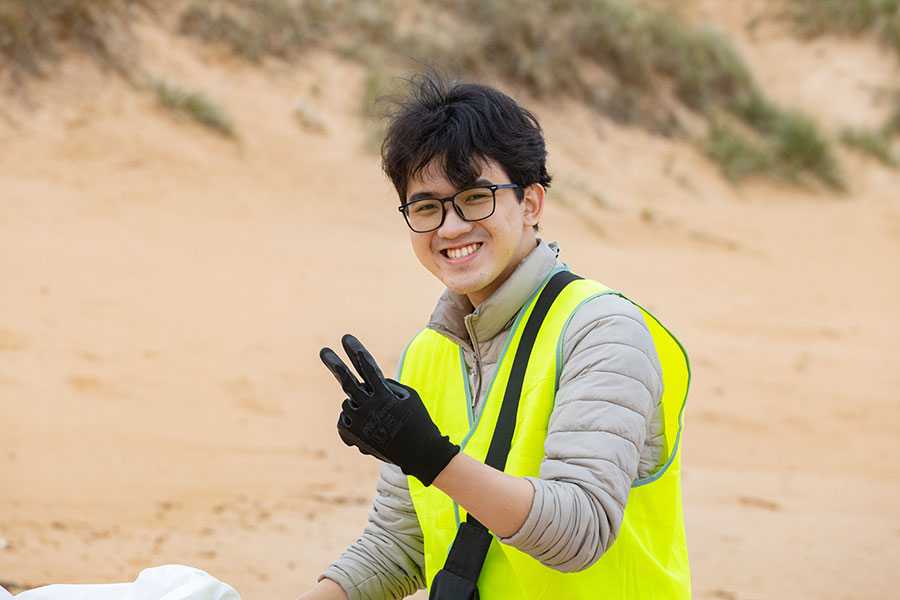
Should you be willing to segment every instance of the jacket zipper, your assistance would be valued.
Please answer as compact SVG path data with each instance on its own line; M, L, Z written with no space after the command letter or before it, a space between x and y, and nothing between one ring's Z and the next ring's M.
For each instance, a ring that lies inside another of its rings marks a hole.
M479 403L479 409L481 404L479 400L481 396L481 391L483 383L482 370L482 360L478 341L471 323L470 317L465 317L465 324L473 349L475 361L476 386L475 393L471 399L471 406L468 412L470 419L469 424L471 428L477 420L477 416L475 412L476 403Z

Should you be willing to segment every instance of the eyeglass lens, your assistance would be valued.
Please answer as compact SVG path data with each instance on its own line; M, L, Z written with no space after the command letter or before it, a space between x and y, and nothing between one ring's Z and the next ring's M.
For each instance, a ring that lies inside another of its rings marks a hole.
M446 202L436 198L426 198L409 203L403 208L408 224L414 231L421 232L437 229L442 224L446 208ZM476 221L490 217L494 210L494 192L489 188L474 188L461 191L452 197L452 201L461 217L467 221Z

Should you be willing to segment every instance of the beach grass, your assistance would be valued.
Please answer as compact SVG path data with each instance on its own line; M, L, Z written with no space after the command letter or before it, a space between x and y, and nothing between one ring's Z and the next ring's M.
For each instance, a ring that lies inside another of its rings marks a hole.
M840 137L842 143L874 158L885 165L894 168L900 167L900 160L893 151L890 136L883 130L876 130L861 128L852 128L848 127L843 130Z
M749 135L740 133L736 127L728 124L725 120L713 119L710 122L706 145L707 154L718 164L727 178L732 181L737 181L749 175L769 172L772 168L775 158L773 152L758 141L753 141Z
M811 37L826 34L852 35L871 34L900 55L900 0L786 0L788 13L796 29L803 35Z
M198 123L226 137L235 137L236 133L233 123L224 108L201 91L193 90L165 80L155 79L151 84L160 105L173 113L186 116Z
M842 186L839 166L831 155L831 141L811 118L770 102L728 37L710 26L693 26L671 13L623 0L455 0L452 13L438 0L373 0L363 3L347 0L194 0L178 7L177 28L182 34L216 45L255 64L269 57L293 61L315 48L329 50L365 64L369 74L361 102L372 105L372 72L402 72L435 61L467 78L484 81L503 81L546 101L563 96L583 102L617 122L671 137L695 139L682 119L685 108L707 122L722 114L750 130L757 141L743 145L780 158L766 161L752 155L740 160L733 154L741 148L734 134L717 124L701 142L730 178L740 179L744 173L763 171L782 179L786 169L796 169L794 180L817 178L836 189ZM53 56L56 40L71 37L104 60L114 61L106 20L133 4L162 5L161 0L4 0L0 5L0 50L29 73L40 74L43 57ZM217 104L198 92L186 92L162 103L226 135L233 135L232 123ZM370 138L378 133L373 110L362 110ZM165 85L155 87L158 98L173 95ZM815 13L820 20L833 13L823 9ZM882 4L895 6L900 0L883 0ZM884 6L876 15L892 15ZM869 22L859 15L852 22Z
M93 55L102 64L124 72L125 66L122 52L117 51L113 44L114 32L128 27L128 9L140 0L1 0L0 5L0 57L5 58L16 71L39 76L45 73L45 62L60 57L63 44L71 42Z

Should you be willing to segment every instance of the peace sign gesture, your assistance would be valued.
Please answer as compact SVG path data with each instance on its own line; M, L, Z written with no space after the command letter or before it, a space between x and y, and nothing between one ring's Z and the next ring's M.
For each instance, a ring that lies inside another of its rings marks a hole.
M432 420L415 389L385 377L372 356L356 338L348 334L342 337L342 345L362 382L332 349L325 347L320 352L320 358L336 378L347 396L342 405L342 411L337 424L340 437L348 446L356 446L360 452L399 466L405 474L417 477L427 487L459 451L459 447L443 436Z

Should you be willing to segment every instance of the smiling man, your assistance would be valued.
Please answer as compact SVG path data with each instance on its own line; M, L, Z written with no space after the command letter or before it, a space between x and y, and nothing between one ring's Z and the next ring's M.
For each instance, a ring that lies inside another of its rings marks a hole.
M681 504L679 440L689 377L687 358L678 342L651 314L602 284L572 275L557 258L558 248L536 236L550 180L543 134L535 117L502 92L487 86L447 82L432 74L410 79L410 92L392 115L382 150L383 167L397 190L415 256L446 288L425 328L411 341L399 365L397 380L387 379L359 341L346 335L342 343L356 374L328 347L320 355L347 395L337 424L341 440L383 461L375 501L364 533L301 598L401 598L428 586L431 598L690 598L690 583Z

